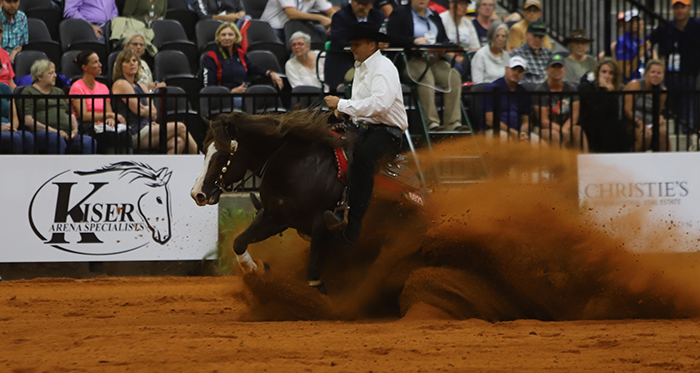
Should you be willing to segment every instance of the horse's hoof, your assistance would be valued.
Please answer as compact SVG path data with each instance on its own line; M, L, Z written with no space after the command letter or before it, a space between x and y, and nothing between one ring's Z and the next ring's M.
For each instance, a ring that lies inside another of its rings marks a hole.
M260 276L264 276L268 274L270 272L270 268L269 264L259 259L255 261L255 265L256 263L257 268L255 273Z

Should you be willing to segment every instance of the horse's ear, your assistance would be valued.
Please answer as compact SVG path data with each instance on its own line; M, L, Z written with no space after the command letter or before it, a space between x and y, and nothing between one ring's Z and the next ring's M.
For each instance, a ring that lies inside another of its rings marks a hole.
M164 185L168 184L170 179L172 175L172 171L168 171L161 179L163 184Z
M169 181L172 174L172 171L168 171L167 172L168 168L164 167L160 169L159 169L156 175L156 179L163 185L167 184Z

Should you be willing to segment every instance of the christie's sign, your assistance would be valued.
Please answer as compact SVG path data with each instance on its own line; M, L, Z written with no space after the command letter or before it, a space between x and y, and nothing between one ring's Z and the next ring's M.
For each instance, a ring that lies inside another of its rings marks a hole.
M4 176L0 181L0 196L3 212L0 217L0 262L55 261L100 261L199 260L216 248L218 233L217 208L200 208L189 198L189 189L201 166L202 156L176 156L0 156L0 168Z

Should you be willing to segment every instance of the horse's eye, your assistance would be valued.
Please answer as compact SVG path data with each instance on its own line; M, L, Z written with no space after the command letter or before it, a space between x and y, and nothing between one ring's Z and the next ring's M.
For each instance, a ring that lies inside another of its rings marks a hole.
M161 198L160 196L156 198L157 203L162 205L163 203Z

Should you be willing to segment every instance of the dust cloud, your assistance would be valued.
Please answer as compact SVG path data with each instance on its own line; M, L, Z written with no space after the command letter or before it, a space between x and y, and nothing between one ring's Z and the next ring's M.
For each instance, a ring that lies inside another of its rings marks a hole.
M351 249L341 246L330 248L324 277L330 296L322 296L306 285L305 274L309 244L286 232L283 253L278 238L251 246L251 253L270 263L272 270L267 276L244 279L249 289L235 296L249 305L246 320L293 320L397 318L406 314L414 305L438 310L438 314L460 319L477 318L492 321L520 319L563 320L646 318L684 318L700 316L700 276L697 272L700 253L673 253L677 234L672 225L643 233L638 229L645 219L644 212L621 213L609 223L615 225L615 234L608 233L578 202L576 152L556 148L520 143L497 143L471 139L443 143L420 155L423 167L431 178L438 177L445 182L433 184L431 193L434 205L430 212L419 213L390 201L374 202L363 226L364 239ZM632 253L626 243L641 236L647 247Z

